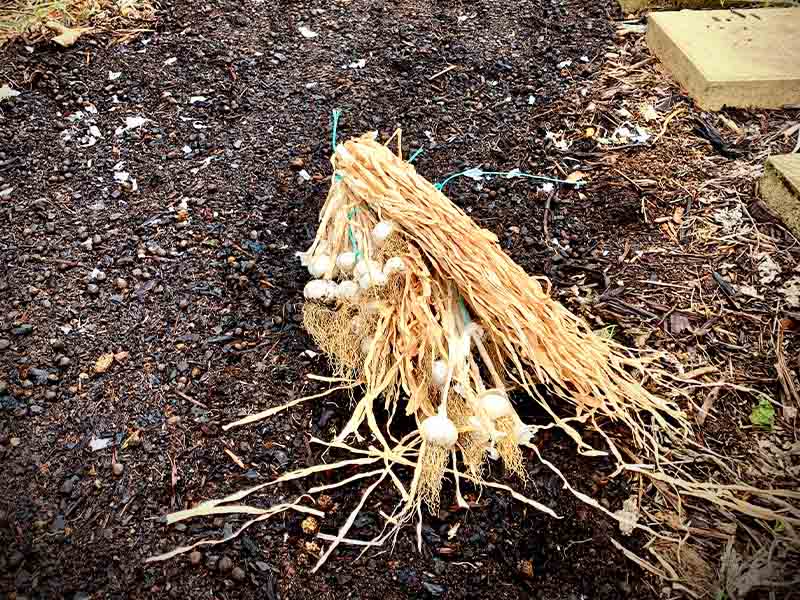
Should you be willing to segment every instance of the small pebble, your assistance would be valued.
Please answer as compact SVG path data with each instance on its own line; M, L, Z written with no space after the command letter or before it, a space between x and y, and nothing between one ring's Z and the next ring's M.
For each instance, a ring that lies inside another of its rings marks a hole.
M233 567L233 563L231 559L226 556L224 556L218 561L217 566L220 572L225 573L229 572Z
M189 556L190 562L192 566L196 566L200 564L202 560L202 553L196 550L192 552L191 552Z
M117 289L122 290L124 290L128 288L128 282L123 278L117 278L115 281L115 285Z
M246 575L244 570L240 567L235 567L237 568L234 568L231 574L232 578L237 581L242 581L245 579Z
M179 308L183 310L185 310L189 305L189 300L185 298L184 298L179 301Z
M122 475L124 471L124 467L121 463L115 462L112 465L112 471L114 475L114 476L118 477Z
M87 287L87 292L91 295L95 295L99 294L99 287L95 284L89 284Z
M22 325L12 330L12 333L17 336L22 336L29 335L33 330L33 326L30 324L22 324Z

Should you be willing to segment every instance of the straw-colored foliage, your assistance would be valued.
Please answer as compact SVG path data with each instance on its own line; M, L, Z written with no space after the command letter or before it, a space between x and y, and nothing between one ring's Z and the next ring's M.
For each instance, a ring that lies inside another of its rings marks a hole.
M369 547L381 546L413 518L421 519L422 507L438 512L443 480L451 480L457 505L468 507L461 490L467 484L504 490L523 503L557 518L556 511L519 492L525 481L524 450L554 472L575 497L619 521L625 535L639 528L660 541L660 560L670 562L683 538L639 523L638 498L630 498L624 511L612 512L578 489L542 454L534 439L542 429L560 428L574 440L578 452L588 456L608 456L618 465L613 477L626 472L705 502L720 514L740 514L766 520L780 518L788 531L797 525L799 492L706 484L670 470L664 440L669 440L670 454L693 446L689 423L678 405L682 392L662 366L659 354L631 350L593 332L584 321L549 296L549 281L527 274L501 250L495 235L479 226L401 157L369 135L338 145L332 158L334 174L315 240L300 259L318 279L307 286L304 325L331 361L335 376L327 379L339 389L362 390L348 422L331 442L311 441L351 454L353 458L299 470L225 500L233 501L274 483L359 464L374 469L308 491L313 494L364 479L373 481L337 535L319 535L330 544L317 563L318 569L340 542ZM347 538L351 524L373 490L384 481L394 486L400 500L379 537L368 541ZM509 395L513 391L539 405L550 422L524 423ZM513 484L505 485L483 478L488 460L502 460ZM400 410L417 421L415 431L399 431L392 418ZM687 566L670 570L650 566L624 549L625 553L665 578L678 579ZM309 397L243 419L225 429L268 417ZM375 407L381 401L390 416L388 423L378 423ZM602 445L594 448L581 435L588 429ZM410 483L397 475L400 467L414 470ZM353 285L358 282L358 293L343 295L336 291ZM206 502L195 511L231 508Z
M82 35L93 32L111 32L121 37L129 36L143 30L155 19L155 6L153 0L12 0L0 8L0 46L19 40L28 44L51 40L63 46L70 46Z

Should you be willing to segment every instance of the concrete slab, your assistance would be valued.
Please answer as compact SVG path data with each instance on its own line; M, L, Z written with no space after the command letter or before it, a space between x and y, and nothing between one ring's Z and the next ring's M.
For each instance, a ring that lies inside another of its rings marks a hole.
M766 162L765 171L760 183L760 190L762 198L767 205L780 216L784 223L796 236L800 236L800 154L772 155Z
M681 84L703 110L720 110L723 106L745 108L779 108L800 103L800 7L762 9L659 12L649 14L647 40L651 50L662 62L675 79Z
M637 13L652 10L699 9L709 9L733 8L746 6L753 7L752 0L618 0L619 5L624 13Z

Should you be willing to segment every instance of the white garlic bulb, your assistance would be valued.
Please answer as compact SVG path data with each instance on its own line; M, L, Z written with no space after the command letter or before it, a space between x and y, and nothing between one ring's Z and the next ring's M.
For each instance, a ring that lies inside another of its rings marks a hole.
M420 426L420 433L424 441L445 448L450 448L454 446L458 438L458 432L454 423L448 418L442 415L435 415L425 419Z
M387 276L382 271L378 271L373 273L367 272L360 276L359 281L359 286L363 289L367 289L374 286L379 287L385 286L388 280Z
M446 361L440 359L433 362L431 376L432 382L435 386L440 387L444 385L446 381L448 369Z
M361 349L364 354L368 354L373 341L373 337L367 337L363 338L360 345Z
M338 284L336 292L336 297L343 299L349 299L354 298L357 294L359 290L359 286L356 282L349 280L344 280Z
M346 273L350 273L353 269L356 263L356 257L354 253L349 251L347 251L339 254L336 259L336 265L341 272Z
M319 279L308 281L304 288L304 297L308 300L322 300L327 299L330 295L331 290L330 285L330 281Z
M377 246L381 246L394 230L394 223L390 221L379 221L373 229L372 234L374 241Z
M330 256L324 254L316 257L312 260L308 268L311 275L316 278L321 278L333 268L333 262Z
M388 259L383 268L383 272L388 276L405 271L405 263L401 257L397 256Z
M507 416L513 415L514 411L510 402L506 396L496 391L489 390L481 395L478 400L480 406L491 419L495 420Z
M382 264L379 262L371 259L369 260L365 260L361 259L355 266L354 271L355 278L359 278L363 275L368 272L374 273L378 272L382 272Z

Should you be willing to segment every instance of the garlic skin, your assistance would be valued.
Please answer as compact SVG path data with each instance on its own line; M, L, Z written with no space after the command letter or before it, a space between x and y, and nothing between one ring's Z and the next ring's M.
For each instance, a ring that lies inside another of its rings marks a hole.
M308 300L325 300L330 298L332 294L331 282L327 280L316 279L308 282L304 288L304 297Z
M336 292L336 297L340 299L351 299L355 297L358 293L359 289L359 285L355 282L350 280L344 280L337 285Z
M514 411L510 402L506 396L496 391L490 390L481 395L478 400L479 405L493 421L500 418L513 415Z
M380 247L393 232L395 228L393 221L381 221L376 224L372 231L372 235L376 245Z
M513 433L515 441L518 445L523 445L530 444L534 433L534 431L532 427L525 424L521 422L516 423L514 429Z
M310 274L315 278L321 278L333 268L333 261L330 256L322 254L316 257L312 260L308 268Z
M439 359L439 360L434 361L432 365L431 378L433 384L438 387L442 387L446 381L448 369L447 364L444 360Z
M385 286L388 280L387 276L381 271L371 273L367 272L360 276L359 281L359 286L363 289L368 289L371 287L381 287Z
M406 268L405 263L401 257L396 256L388 259L384 265L383 270L385 275L389 276L395 273L399 273L404 272Z
M353 269L356 263L356 257L354 253L349 251L347 251L339 254L336 258L336 265L341 272L346 273L350 273Z
M454 423L448 417L441 415L435 415L425 419L420 426L420 433L424 441L444 448L451 448L456 444L458 437L458 431Z

